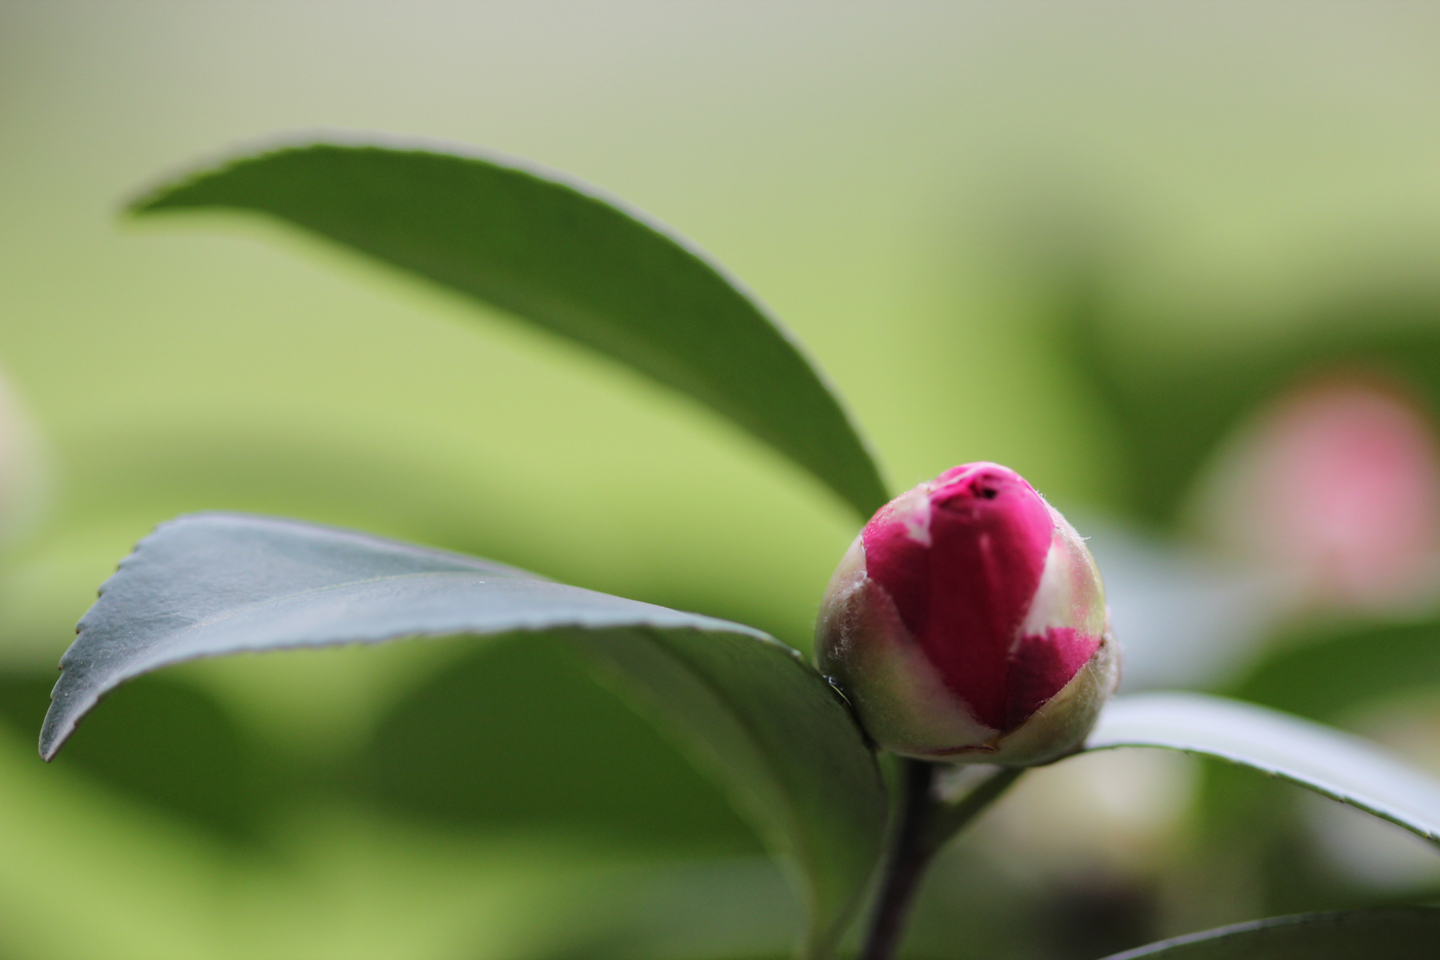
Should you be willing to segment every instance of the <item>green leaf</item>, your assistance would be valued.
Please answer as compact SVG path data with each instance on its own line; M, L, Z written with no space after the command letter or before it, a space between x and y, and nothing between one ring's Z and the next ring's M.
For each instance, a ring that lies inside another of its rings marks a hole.
M811 915L805 955L828 956L857 907L880 853L886 800L875 760L848 711L820 676L796 652L754 628L568 586L484 560L292 521L235 514L201 514L165 523L139 545L101 589L101 597L80 622L78 638L65 655L41 736L40 753L49 760L101 696L130 678L182 661L234 653L379 642L403 637L542 633L564 636L597 658L686 740L700 764L716 774L775 851L793 867Z
M671 739L597 682L584 654L563 638L530 633L523 643L478 643L408 690L375 725L371 739L356 753L350 784L377 808L428 824L451 824L492 833L551 831L596 842L686 858L759 853L756 834L737 814L720 789L677 752ZM576 803L576 784L584 784L584 802ZM89 730L82 729L75 746L83 745ZM108 704L96 719L108 720Z
M59 763L172 817L179 817L225 843L254 843L262 807L254 785L259 768L268 760L260 744L253 742L213 696L194 686L165 677L146 677L128 686L108 703L105 713L90 724ZM0 676L0 715L28 737L41 723L55 675L48 670L42 675Z
M1362 624L1318 638L1308 637L1299 642L1276 644L1230 692L1242 699L1321 721L1329 721L1367 703L1409 691L1425 690L1440 685L1440 623L1431 621L1405 624Z
M1118 303L1106 294L1112 278L1080 271L1062 307L1066 343L1075 371L1092 385L1119 437L1125 464L1118 474L1128 479L1111 506L1151 522L1175 523L1197 476L1224 439L1250 415L1295 386L1325 375L1391 384L1433 411L1440 407L1440 300L1425 296L1373 295L1329 304L1321 310L1294 318L1265 339L1233 338L1219 350L1157 351L1132 330L1133 316L1119 323ZM1148 324L1154 331L1174 328L1164 317L1151 317Z
M1187 693L1157 693L1118 698L1107 707L1086 745L1086 751L1124 747L1156 747L1215 758L1292 782L1396 824L1434 842L1440 842L1440 782L1388 755L1377 745L1338 730L1251 704L1213 696Z
M1388 960L1429 960L1435 956L1440 939L1440 909L1419 907L1369 909L1279 917L1231 926L1167 940L1112 956L1105 960L1271 960L1353 960L1357 958L1384 958Z
M364 142L299 144L246 155L163 186L131 207L137 214L177 208L227 207L263 211L503 309L596 349L702 402L801 465L867 518L888 499L877 465L835 393L794 339L742 285L694 245L654 220L585 184L534 166L474 150L368 135Z

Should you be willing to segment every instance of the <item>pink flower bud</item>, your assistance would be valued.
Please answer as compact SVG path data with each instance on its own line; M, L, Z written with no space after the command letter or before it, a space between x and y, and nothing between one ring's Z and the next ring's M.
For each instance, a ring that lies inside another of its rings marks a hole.
M1291 390L1255 415L1222 449L1198 488L1194 515L1200 530L1234 557L1290 571L1300 604L1398 612L1434 603L1440 580L1440 437L1434 417L1397 384L1359 374L1324 374Z
M1110 635L1102 582L1094 562L1075 529L1018 474L998 464L979 462L956 467L894 499L874 515L843 558L827 589L818 621L816 655L821 670L845 693L871 737L881 746L907 756L938 760L1026 765L1054 760L1080 746L1119 679L1118 649Z

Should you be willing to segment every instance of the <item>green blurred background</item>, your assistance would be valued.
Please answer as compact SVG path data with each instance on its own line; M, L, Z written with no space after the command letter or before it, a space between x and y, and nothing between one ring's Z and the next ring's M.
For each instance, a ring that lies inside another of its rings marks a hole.
M782 954L796 919L783 879L717 791L555 642L480 647L462 640L200 663L124 688L47 768L33 748L55 664L100 581L154 523L186 511L222 508L290 515L477 553L587 587L753 623L804 649L820 592L856 527L843 506L801 473L700 408L571 345L284 228L237 215L120 220L119 206L159 176L240 142L319 127L375 129L481 144L565 170L638 204L713 252L782 315L848 399L898 490L969 459L1014 466L1082 526L1091 517L1119 613L1150 600L1138 683L1222 688L1365 731L1440 768L1440 641L1429 606L1337 616L1264 615L1206 594L1253 582L1201 547L1183 506L1209 457L1236 423L1311 368L1379 368L1432 409L1440 389L1440 12L1430 4L1093 3L1043 4L0 2L0 367L10 392L0 430L0 958L740 958ZM1048 770L939 866L909 948L914 957L1092 957L1171 932L1289 909L1434 896L1440 872L1392 834L1186 761L1095 757ZM1228 667L1165 672L1155 651L1218 609L1234 610Z

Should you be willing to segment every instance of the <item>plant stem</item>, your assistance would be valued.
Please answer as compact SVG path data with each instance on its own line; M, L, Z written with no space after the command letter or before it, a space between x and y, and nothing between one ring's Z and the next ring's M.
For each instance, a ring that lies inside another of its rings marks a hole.
M921 880L933 857L946 842L998 797L1024 772L1024 768L1003 768L978 785L956 804L947 804L936 795L935 782L939 766L925 761L906 759L903 764L899 815L891 841L891 848L865 944L857 960L891 960L900 942Z
M903 761L900 808L891 847L866 942L857 960L890 960L899 942L920 879L929 860L928 847L929 824L935 804L933 793L936 766L930 763L908 759Z
M1004 794L1015 781L1030 768L1024 767L1003 767L974 787L960 800L952 804L945 803L938 798L932 800L931 830L928 839L930 844L929 855L933 856L943 845Z

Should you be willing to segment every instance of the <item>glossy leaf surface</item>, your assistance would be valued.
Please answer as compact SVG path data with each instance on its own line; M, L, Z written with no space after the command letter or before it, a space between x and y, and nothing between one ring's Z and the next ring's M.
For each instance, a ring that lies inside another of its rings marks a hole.
M1440 939L1440 909L1416 907L1361 910L1273 918L1175 938L1111 956L1107 960L1310 960L1350 960L1366 956L1391 960L1427 960L1435 956Z
M794 651L753 628L559 584L500 564L331 528L241 514L203 514L172 520L140 543L105 585L65 657L41 738L41 755L50 758L101 696L132 677L181 661L234 653L378 642L409 636L488 635L543 632L566 637L594 656L688 743L700 764L716 774L774 849L796 868L811 909L810 955L826 955L856 907L878 857L885 816L884 794L874 759L847 711L820 676Z
M1440 842L1440 782L1387 754L1378 745L1343 732L1258 706L1223 698L1191 693L1157 693L1118 698L1106 708L1085 750L1137 747L1164 748L1219 759L1303 786L1392 822L1434 842Z
M449 145L407 143L372 135L365 142L304 144L245 155L160 188L131 208L140 214L175 208L230 207L268 213L522 317L600 351L704 403L806 468L866 519L888 499L876 464L837 397L798 345L758 301L703 252L671 230L589 186L516 161Z

